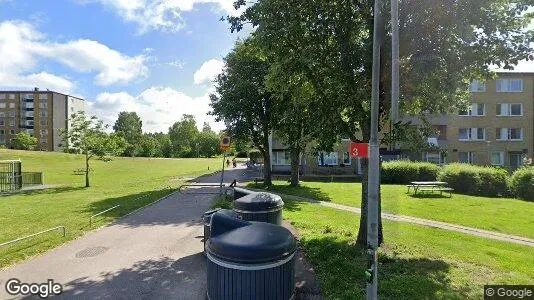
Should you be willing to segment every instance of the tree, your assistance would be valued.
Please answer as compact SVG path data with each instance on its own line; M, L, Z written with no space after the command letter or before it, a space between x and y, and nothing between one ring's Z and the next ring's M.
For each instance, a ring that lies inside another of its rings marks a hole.
M469 101L468 83L471 79L492 77L491 64L509 69L521 59L534 59L532 45L533 33L525 28L532 18L532 14L525 14L530 1L478 0L445 1L439 0L402 0L400 4L401 70L401 108L405 114L420 115L424 113L436 114L450 112L463 106ZM309 0L263 0L249 6L241 16L228 18L233 30L240 30L246 22L256 27L253 34L269 57L276 58L277 72L305 76L304 82L311 83L317 96L321 100L315 108L330 115L330 123L315 125L326 131L332 131L331 136L345 135L356 141L368 141L370 134L370 109L373 25L374 21L373 1L358 1L336 0L331 1ZM389 57L389 27L379 29L386 37L381 44L380 115L381 125L387 124L389 112L389 71L391 64ZM362 212L357 242L361 245L366 245L367 195L367 163L364 161L364 176L362 184ZM236 1L236 6L245 5L245 0ZM381 220L378 238L382 241ZM383 10L388 12L385 0Z
M252 144L261 152L264 160L264 180L265 185L271 185L271 175L269 145L269 136L272 132L275 115L273 111L276 104L275 100L265 86L265 80L270 65L257 44L253 39L237 42L232 51L225 58L225 67L216 80L216 92L210 95L212 110L211 114L216 116L217 121L224 121L227 133L231 135L234 140L251 140Z
M169 137L171 141L172 145L173 157L194 157L196 154L196 140L199 133L197 128L195 119L193 115L184 114L179 122L174 123L169 129Z
M37 144L37 138L31 136L25 132L20 132L13 138L12 142L13 146L15 149L26 150L33 150Z
M124 111L119 113L118 118L113 126L113 130L118 134L125 139L128 144L124 150L123 156L134 156L138 154L141 150L139 147L139 143L142 135L142 122L140 118L136 112L126 112Z
M162 133L155 133L153 134L149 134L155 139L156 143L156 147L154 156L157 157L164 157L168 158L172 157L172 144L168 134Z
M219 147L220 137L213 131L209 130L205 127L203 131L198 134L196 143L199 156L204 157L212 157L216 155L221 154Z
M88 117L83 110L70 116L70 124L69 129L61 131L62 139L62 145L66 152L82 153L85 157L85 188L90 186L89 176L90 172L90 162L91 158L95 157L103 158L108 155L118 155L123 151L126 145L124 138L116 134L109 134L105 132L103 122L95 116Z
M156 156L158 145L158 143L156 139L152 136L148 134L145 134L140 137L139 142L139 150L138 155L144 157L152 157Z

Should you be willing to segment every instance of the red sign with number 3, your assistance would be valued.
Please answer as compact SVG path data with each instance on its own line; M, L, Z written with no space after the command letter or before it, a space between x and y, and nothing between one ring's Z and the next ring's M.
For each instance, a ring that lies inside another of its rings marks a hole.
M349 151L351 158L357 158L368 157L369 148L369 144L367 143L350 143L350 147Z

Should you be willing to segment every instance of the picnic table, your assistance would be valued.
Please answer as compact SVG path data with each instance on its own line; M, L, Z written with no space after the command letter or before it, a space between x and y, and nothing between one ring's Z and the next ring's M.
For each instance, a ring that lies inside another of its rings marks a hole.
M407 185L408 191L407 190L408 194L410 192L410 188L413 188L414 194L415 196L419 191L421 194L428 193L440 192L442 196L444 191L449 193L449 197L452 197L452 191L455 190L447 186L447 182L437 181L414 181L409 185Z

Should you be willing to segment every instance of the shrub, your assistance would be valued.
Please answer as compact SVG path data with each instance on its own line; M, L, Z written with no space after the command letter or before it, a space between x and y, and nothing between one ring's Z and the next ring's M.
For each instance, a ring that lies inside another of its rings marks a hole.
M526 166L515 171L511 177L509 184L511 193L516 197L530 201L534 201L534 167L530 166Z
M437 177L440 167L434 164L425 162L415 162L398 160L400 161L391 161L382 163L381 172L381 183L406 184L412 181L435 181Z
M507 191L507 173L505 170L492 167L488 167L476 166L468 164L454 163L445 166L438 174L438 180L446 182L455 192L469 195L496 196L506 195Z

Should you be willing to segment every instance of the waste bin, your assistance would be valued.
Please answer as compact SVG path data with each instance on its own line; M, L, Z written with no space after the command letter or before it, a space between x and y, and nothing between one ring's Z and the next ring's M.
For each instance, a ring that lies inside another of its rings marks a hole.
M226 209L216 208L217 209L210 210L204 213L203 217L204 227L204 252L206 248L207 239L208 240L210 236L210 231L211 225L210 227L211 217L217 212L226 215L232 218L240 218L240 216L235 212L231 210Z
M253 193L234 200L234 206L233 210L237 212L241 216L243 220L264 222L281 225L282 219L282 209L284 204L280 196L269 193Z
M207 298L213 300L238 300L261 299L286 300L293 299L295 295L295 270L294 272L296 244L294 237L286 228L273 224L261 222L251 222L235 219L219 213L214 213L211 221L212 231L206 247L207 265Z

